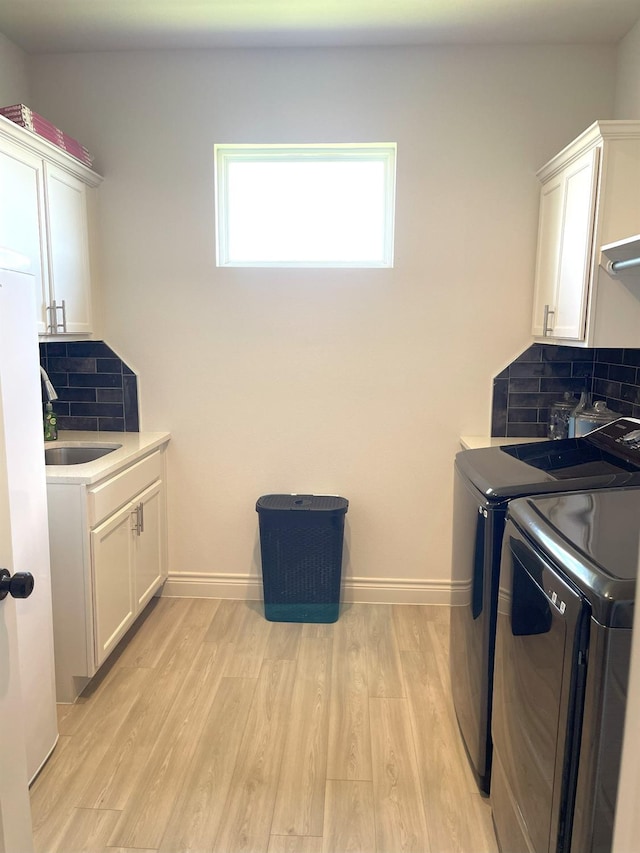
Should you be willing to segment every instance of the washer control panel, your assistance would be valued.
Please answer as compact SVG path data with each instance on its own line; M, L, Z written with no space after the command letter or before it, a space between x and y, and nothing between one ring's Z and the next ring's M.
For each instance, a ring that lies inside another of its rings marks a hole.
M634 429L618 438L617 441L627 447L633 447L635 448L640 447L640 429Z
M583 437L588 442L595 445L599 448L623 457L640 467L640 420L629 418L620 418Z

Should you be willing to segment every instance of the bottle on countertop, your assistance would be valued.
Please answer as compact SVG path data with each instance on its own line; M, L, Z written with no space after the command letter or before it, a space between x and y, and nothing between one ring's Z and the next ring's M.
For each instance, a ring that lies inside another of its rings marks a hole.
M551 439L564 439L569 437L568 430L570 417L578 402L574 396L569 392L564 392L563 399L552 403L550 407L548 437Z
M58 439L57 423L57 419L56 415L53 411L52 402L46 402L46 409L44 421L44 441L52 441Z

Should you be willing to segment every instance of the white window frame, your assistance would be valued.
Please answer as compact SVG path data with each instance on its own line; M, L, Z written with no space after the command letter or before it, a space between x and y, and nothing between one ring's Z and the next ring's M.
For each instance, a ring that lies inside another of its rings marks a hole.
M214 144L215 168L216 261L218 267L267 267L284 268L288 267L327 268L392 268L394 261L394 240L397 143L336 143L328 144ZM228 186L228 168L231 163L241 161L265 162L281 160L296 161L311 159L324 162L354 160L361 161L378 161L384 164L384 197L383 251L381 261L245 261L233 260L229 257Z

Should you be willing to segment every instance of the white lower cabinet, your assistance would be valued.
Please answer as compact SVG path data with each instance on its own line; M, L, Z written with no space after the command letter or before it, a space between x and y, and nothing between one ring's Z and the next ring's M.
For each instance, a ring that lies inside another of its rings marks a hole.
M162 506L164 495L162 480L158 480L126 506L117 511L90 533L92 562L96 661L99 666L106 658L163 581L162 566L163 539Z
M132 561L133 550L132 543L132 511L128 506L113 515L90 534L92 567L96 664L101 664L133 621L135 612L134 607Z
M138 611L145 606L164 579L161 572L164 531L162 522L164 494L162 482L157 482L139 496L139 502L135 507L140 509L137 521L137 534L133 539L133 562L132 566L133 582L134 604Z
M166 542L164 450L158 450L103 481L90 485L64 483L48 485L50 542L53 597L57 698L59 702L72 702L108 657L152 597L162 585L167 575Z

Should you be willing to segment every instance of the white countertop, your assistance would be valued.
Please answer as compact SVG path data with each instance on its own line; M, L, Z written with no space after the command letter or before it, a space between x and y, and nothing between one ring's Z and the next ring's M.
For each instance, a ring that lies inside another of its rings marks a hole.
M75 484L92 484L114 474L168 442L171 436L169 432L122 432L100 431L77 431L65 430L59 432L57 441L44 442L44 447L101 446L120 443L121 447L91 462L68 465L46 465L46 479L48 484L70 483Z
M472 449L492 447L537 442L548 440L546 438L530 437L522 437L512 438L500 437L478 436L460 436L460 443L463 449Z

